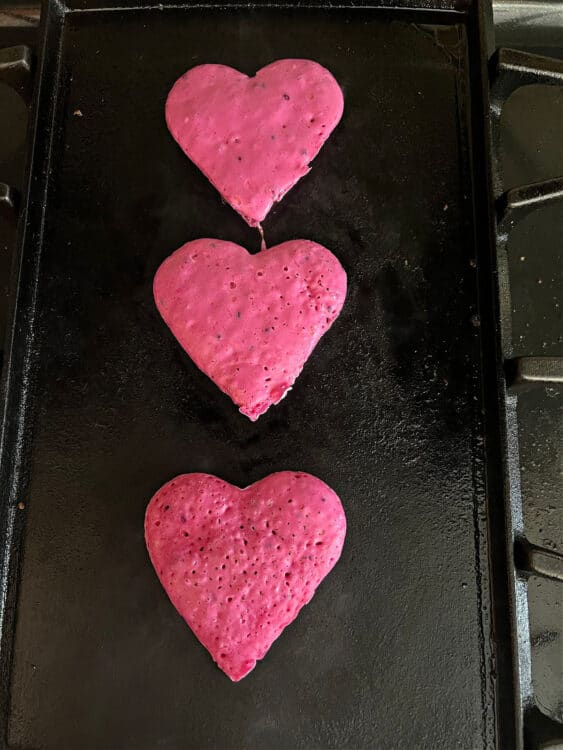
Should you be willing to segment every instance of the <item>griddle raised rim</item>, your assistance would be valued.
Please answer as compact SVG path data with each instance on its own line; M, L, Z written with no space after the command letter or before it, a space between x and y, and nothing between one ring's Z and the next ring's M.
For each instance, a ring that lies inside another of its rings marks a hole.
M295 0L255 0L251 3L246 3L239 0L225 0L218 2L201 0L193 3L168 0L158 3L143 4L136 0L120 0L118 5L103 6L96 0L42 0L46 4L56 4L62 12L79 12L92 11L97 12L134 10L138 11L151 10L161 11L171 9L243 9L247 10L284 8L301 10L314 9L335 10L339 9L354 10L386 10L394 12L443 13L452 13L458 20L475 11L475 7L479 4L479 0L360 0L356 3L352 2L332 2L328 0L311 0L302 4Z
M40 260L49 174L52 136L59 90L60 46L65 18L56 1L51 5L45 0L41 16L40 36L43 41L40 52L28 132L27 183L22 199L22 209L18 229L18 239L12 266L11 293L13 307L6 334L5 358L2 374L0 393L3 402L0 429L0 543L3 553L0 572L0 716L7 717L9 706L9 690L20 559L20 546L24 528L24 514L17 505L25 500L29 473L25 466L28 455L27 446L31 428L30 407L33 395L36 300L39 280ZM1 747L7 747L7 722L4 722L4 731L0 737ZM51 124L44 137L39 137L39 126L42 122Z

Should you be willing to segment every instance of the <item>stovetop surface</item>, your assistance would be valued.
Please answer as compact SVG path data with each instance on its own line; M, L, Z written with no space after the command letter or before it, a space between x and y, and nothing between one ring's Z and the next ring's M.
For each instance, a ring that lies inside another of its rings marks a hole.
M539 209L515 229L510 238L509 261L513 319L514 356L539 355L563 356L563 315L562 311L563 267L563 212L556 206ZM528 541L546 548L561 551L561 530L563 523L563 454L563 390L559 387L544 387L521 394L518 401L518 413L524 522ZM505 189L563 175L563 142L560 137L563 120L563 88L530 85L517 91L505 106L502 117L502 163ZM534 694L538 707L549 716L563 722L563 598L560 583L532 577L528 587ZM496 46L512 47L563 59L563 15L558 2L535 3L501 2L495 3ZM22 191L25 168L27 109L20 97L0 83L0 180ZM14 0L0 9L0 48L22 43L34 45L37 33L38 9L33 3ZM6 326L12 253L17 239L14 218L0 213L0 337Z
M516 227L510 237L509 254L514 356L539 355L563 356L563 247L560 239L563 235L563 214L560 204L538 210ZM528 541L545 548L561 552L561 533L563 521L563 390L560 386L540 388L521 393L518 399L518 416L524 525ZM504 107L502 118L502 160L505 189L563 175L563 87L529 86L516 91ZM531 577L528 584L528 595L532 657L532 679L536 703L544 713L563 723L563 594L560 582ZM496 46L512 47L555 58L563 58L563 15L560 2L543 3L500 2L495 7Z

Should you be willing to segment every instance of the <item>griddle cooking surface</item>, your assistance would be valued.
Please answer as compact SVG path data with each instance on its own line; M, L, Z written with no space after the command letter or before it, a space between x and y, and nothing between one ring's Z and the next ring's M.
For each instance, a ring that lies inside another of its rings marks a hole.
M492 725L485 665L487 614L482 612L483 443L479 433L480 379L467 118L467 43L464 26L422 27L404 16L372 11L196 8L71 14L65 17L38 302L39 357L27 516L12 672L9 741L14 747L41 749L261 748L475 748L490 743ZM268 245L303 236L328 246L348 272L349 294L341 317L323 338L289 396L252 425L184 355L155 310L151 289L154 271L168 254L188 240L211 235L259 250L259 240L179 150L164 124L164 100L171 85L188 67L205 62L225 63L249 74L283 56L313 58L330 69L345 91L345 116L304 178L263 223ZM155 489L178 473L204 470L242 487L283 468L311 472L330 484L342 499L349 523L343 558L312 600L248 678L234 686L217 668L170 604L150 565L143 541L143 514Z

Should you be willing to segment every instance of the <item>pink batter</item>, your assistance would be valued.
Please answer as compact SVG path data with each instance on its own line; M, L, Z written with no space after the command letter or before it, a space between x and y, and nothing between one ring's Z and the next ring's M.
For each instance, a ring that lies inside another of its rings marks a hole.
M173 604L222 670L235 682L250 672L286 627L312 598L318 586L339 559L346 534L346 518L339 498L324 482L308 474L280 471L242 490L214 476L199 473L182 475L163 486L150 501L145 516L145 538L150 557L159 578Z
M224 65L208 64L198 66L190 70L177 80L170 92L166 104L166 119L169 130L189 158L194 162L232 207L253 227L264 219L275 202L280 200L291 187L309 171L309 165L340 120L343 110L343 94L330 72L317 63L307 60L289 59L275 62L263 68L252 78Z
M187 243L165 260L157 271L154 281L154 297L159 312L181 345L201 370L205 373L240 407L240 411L254 421L272 405L280 401L295 381L316 344L340 313L346 294L346 274L336 257L322 245L306 240L292 240L252 255L238 244L214 239L201 239Z

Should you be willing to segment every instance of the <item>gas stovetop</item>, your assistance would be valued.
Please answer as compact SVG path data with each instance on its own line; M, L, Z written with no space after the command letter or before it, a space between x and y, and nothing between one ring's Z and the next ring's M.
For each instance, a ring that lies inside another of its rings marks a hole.
M509 242L509 274L511 291L513 356L563 356L563 317L561 308L563 283L563 213L559 205L545 207L533 213L512 231ZM561 553L561 531L563 527L563 394L561 385L554 384L521 391L517 403L518 442L524 529L527 541L543 549ZM563 87L528 86L518 90L503 108L501 127L501 158L504 190L563 175ZM530 575L527 588L531 674L535 707L529 715L531 747L547 747L549 727L544 718L563 723L563 593L560 579ZM495 4L496 44L563 59L563 17L560 0L545 3L499 2ZM0 83L0 180L21 192L23 184L26 147L27 106L15 92ZM34 45L40 11L30 3L15 3L0 10L0 48L21 44ZM16 221L11 207L4 205L0 217L0 336L6 327L12 255L16 240Z
M515 355L563 356L563 245L563 212L559 204L538 210L517 226L510 235L509 266L512 307L512 338ZM517 412L523 521L527 540L541 548L561 553L563 518L563 390L560 384L521 392L518 397ZM563 175L563 87L529 86L518 90L505 105L502 115L502 164L505 190ZM531 675L535 704L544 715L563 723L563 581L531 576L528 581L529 629L531 652ZM500 2L495 5L496 46L512 47L555 58L563 58L563 15L560 1L551 3Z

